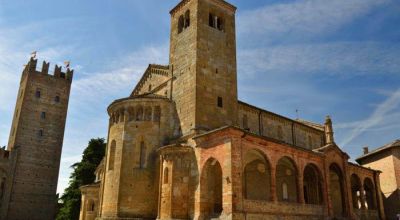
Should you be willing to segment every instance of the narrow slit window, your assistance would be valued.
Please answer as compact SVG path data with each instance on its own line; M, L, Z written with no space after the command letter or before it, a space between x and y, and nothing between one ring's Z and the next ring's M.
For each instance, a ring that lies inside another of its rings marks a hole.
M223 101L222 97L218 97L217 102L218 107L222 108L223 106Z
M46 119L46 112L41 112L41 119Z
M44 130L42 129L41 128L38 132L38 136L41 137L45 136L44 135Z
M55 96L54 101L57 103L61 102L60 101L60 97L59 96Z
M190 11L189 10L185 12L185 18L184 27L187 28L190 26Z

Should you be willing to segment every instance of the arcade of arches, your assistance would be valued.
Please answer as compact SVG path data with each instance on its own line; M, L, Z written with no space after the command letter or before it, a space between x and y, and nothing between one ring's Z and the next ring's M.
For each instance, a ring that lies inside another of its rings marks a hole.
M198 182L195 176L191 179L185 180L185 171L193 175L193 169L182 171L184 161L188 160L187 157L170 152L163 154L161 150L163 164L162 169L164 173L160 181L161 199L159 214L159 219L169 219L187 215L189 219L224 219L235 211L246 215L245 219L264 219L272 215L289 215L288 219L329 219L379 219L379 213L377 191L374 176L374 171L343 161L348 158L334 147L326 154L290 152L282 145L275 145L267 147L248 142L237 146L232 143L213 146L202 149L198 156L203 163L198 163ZM194 204L185 209L186 213L178 213L172 206L182 199L193 198ZM350 173L351 177L347 181L346 173ZM185 187L180 182L188 183ZM227 150L229 145L232 152ZM207 147L211 143L205 142Z

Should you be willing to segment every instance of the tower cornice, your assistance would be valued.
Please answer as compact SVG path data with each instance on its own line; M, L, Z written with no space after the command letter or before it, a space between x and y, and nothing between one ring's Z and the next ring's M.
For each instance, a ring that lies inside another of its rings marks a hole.
M235 6L223 0L209 0L215 4L235 13L237 9ZM194 0L183 0L170 11L171 16L172 16L183 7L188 3Z

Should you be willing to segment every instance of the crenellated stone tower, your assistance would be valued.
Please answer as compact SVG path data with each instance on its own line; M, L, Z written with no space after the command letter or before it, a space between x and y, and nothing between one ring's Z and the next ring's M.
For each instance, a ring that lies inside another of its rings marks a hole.
M193 131L200 132L209 130L228 125L236 125L238 108L237 97L237 78L236 55L235 24L235 14L236 8L227 2L220 0L193 0L189 1L181 1L176 7L171 10L170 63L175 81L172 87L172 98L176 103L176 107L180 121L183 136Z
M37 59L31 58L24 70L21 79L9 141L7 150L11 152L10 161L10 166L3 203L1 209L1 219L8 219L53 220L55 215L57 200L56 193L60 164L60 160L62 148L70 91L73 75L73 71L68 68L66 72L62 72L62 68L56 65L54 75L48 75L49 63L43 62L42 71L36 71Z

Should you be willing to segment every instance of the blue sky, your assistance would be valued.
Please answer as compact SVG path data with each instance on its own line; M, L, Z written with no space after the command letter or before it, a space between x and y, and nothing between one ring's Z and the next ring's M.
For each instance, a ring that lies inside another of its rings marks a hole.
M295 109L299 109L299 118L322 123L326 115L331 115L334 123L336 142L353 158L360 156L363 146L377 147L400 137L400 0L231 0L230 2L238 7L237 18L237 45L239 98L243 101L292 118L296 117ZM58 191L62 192L67 185L70 172L69 166L80 160L81 154L89 139L95 137L106 137L108 118L105 108L115 99L128 96L149 63L168 64L169 36L169 11L179 0L132 0L64 1L44 0L34 1L12 0L0 0L0 146L7 144L22 66L27 62L32 51L38 51L39 64L43 60L50 61L52 65L61 64L66 60L70 60L75 73L70 102L63 151Z

